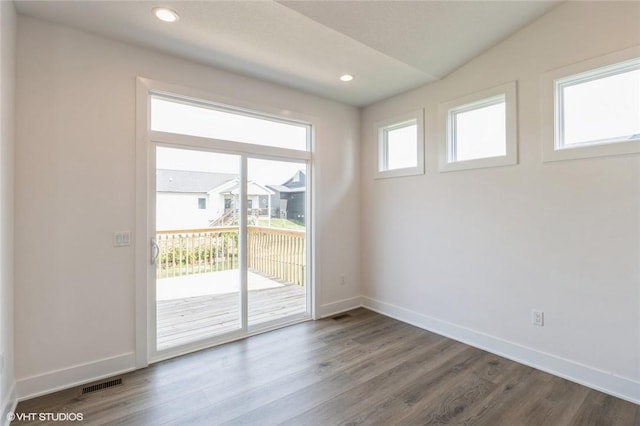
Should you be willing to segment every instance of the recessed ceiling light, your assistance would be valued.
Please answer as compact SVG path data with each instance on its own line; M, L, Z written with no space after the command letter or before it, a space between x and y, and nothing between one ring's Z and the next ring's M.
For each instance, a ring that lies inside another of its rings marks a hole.
M153 12L156 17L161 20L165 22L175 22L179 19L179 15L174 11L170 9L162 7L158 7L153 9Z
M350 74L345 74L340 77L341 82L342 81L345 82L349 82L353 80L354 78L354 76Z

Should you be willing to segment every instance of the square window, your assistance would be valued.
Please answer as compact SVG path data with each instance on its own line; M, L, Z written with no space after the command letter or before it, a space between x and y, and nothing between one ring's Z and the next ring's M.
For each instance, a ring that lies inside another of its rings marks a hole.
M542 140L544 161L553 161L613 155L636 153L640 152L640 48L631 48L548 72L542 76Z
M417 161L416 155L417 151L417 124L413 121L408 123L402 124L394 128L389 128L384 130L386 141L386 170L391 170L417 167Z
M439 109L440 130L439 153L440 171L449 171L517 164L516 111L516 82L505 85L490 89L452 101L440 104Z
M423 119L423 111L419 110L396 118L377 123L378 137L378 164L376 172L376 178L406 176L424 174Z
M206 209L206 198L198 198L198 209Z
M493 99L487 100L478 105L450 111L452 123L451 146L451 161L464 161L476 159L502 156L506 156L505 100L503 95Z

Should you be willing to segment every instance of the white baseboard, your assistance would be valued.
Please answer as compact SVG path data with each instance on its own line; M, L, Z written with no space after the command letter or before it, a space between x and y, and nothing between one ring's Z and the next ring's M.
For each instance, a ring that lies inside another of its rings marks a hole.
M395 305L367 297L359 296L341 300L320 306L320 317L327 317L360 307L364 307L379 313L473 346L512 360L640 405L640 382L531 348L474 330L441 320ZM121 355L21 379L10 390L2 406L2 421L5 422L7 413L15 410L16 402L135 370L135 353L131 352Z
M2 408L0 420L0 424L8 426L10 423L8 416L9 413L15 412L17 404L17 400L15 390L15 381L11 386L9 391L2 402Z
M421 314L417 312L367 297L362 297L362 306L382 314L487 351L509 359L603 392L636 404L640 404L640 382L570 360L563 358L477 331Z
M345 299L326 304L320 306L319 311L319 318L323 318L334 315L354 309L358 308L363 306L363 301L362 297L359 296Z
M18 380L16 385L18 401L24 400L61 390L131 371L135 369L135 353L131 352L87 363L24 378Z

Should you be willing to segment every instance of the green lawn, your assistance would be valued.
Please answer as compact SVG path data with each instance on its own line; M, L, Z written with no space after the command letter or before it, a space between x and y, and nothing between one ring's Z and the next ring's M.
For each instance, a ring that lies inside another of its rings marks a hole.
M291 220L279 218L272 218L270 226L274 228L278 228L298 230L305 230L304 224L298 221ZM260 218L258 221L257 226L262 226L266 227L269 226L269 220L265 218Z

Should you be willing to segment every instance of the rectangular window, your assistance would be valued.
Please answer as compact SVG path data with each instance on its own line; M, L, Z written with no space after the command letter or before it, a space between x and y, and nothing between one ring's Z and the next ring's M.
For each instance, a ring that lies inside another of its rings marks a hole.
M632 48L549 72L542 76L542 118L543 156L545 161L550 161L632 153L640 152L640 49Z
M560 118L558 148L563 149L583 144L604 143L611 143L636 139L640 139L640 59L634 65L592 75L588 73L582 78L578 76L573 76L556 81L559 113Z
M378 164L376 178L416 175L424 173L423 122L422 109L394 119L386 120L377 124L378 140Z
M516 83L514 82L439 105L440 125L440 171L448 171L516 164L517 160L516 117Z
M151 130L245 143L297 150L306 151L310 150L310 125L270 117L205 102L175 98L164 95L153 94L151 98Z
M207 208L206 203L206 198L198 198L198 209L203 209L203 210Z

